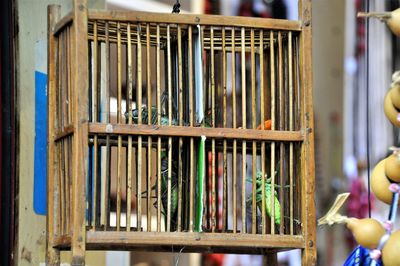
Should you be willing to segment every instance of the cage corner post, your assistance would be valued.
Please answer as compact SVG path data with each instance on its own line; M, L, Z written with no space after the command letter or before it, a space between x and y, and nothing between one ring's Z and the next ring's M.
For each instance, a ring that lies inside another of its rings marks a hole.
M74 67L73 72L73 109L73 122L74 128L72 154L73 158L72 176L73 202L73 212L72 237L71 241L72 261L71 265L85 265L86 235L86 183L88 163L88 85L88 39L87 35L88 29L88 19L87 0L73 0L73 22L72 27L73 33L72 38L73 46L72 59Z
M312 79L312 27L311 23L312 13L312 5L311 0L299 0L299 19L302 23L302 29L300 39L300 77L303 94L304 103L302 107L302 118L301 125L305 133L304 140L301 150L301 159L303 178L300 182L302 203L301 212L302 232L304 239L304 247L302 251L302 265L316 265L316 235L315 184L314 142L314 120L312 96L313 96Z
M54 247L56 228L56 223L58 215L58 211L55 207L55 199L54 195L55 183L55 144L54 140L55 134L55 122L56 88L55 65L57 53L56 49L57 41L53 34L53 29L60 16L60 11L61 7L58 5L49 5L47 10L48 14L48 86L48 126L47 153L48 157L47 166L47 205L46 228L47 233L46 250L46 265L60 265L60 251Z

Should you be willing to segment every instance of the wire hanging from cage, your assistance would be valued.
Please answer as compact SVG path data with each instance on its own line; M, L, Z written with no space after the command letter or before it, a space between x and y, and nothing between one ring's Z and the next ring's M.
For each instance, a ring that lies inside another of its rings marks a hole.
M366 32L366 36L365 43L366 41L365 47L366 55L365 53L366 58L365 63L366 61L365 69L366 73L365 78L366 76L366 145L367 167L367 182L368 204L368 216L371 217L371 177L370 168L371 164L370 159L370 137L369 114L369 20L365 20ZM366 0L364 5L365 11L365 12L369 13L369 0Z

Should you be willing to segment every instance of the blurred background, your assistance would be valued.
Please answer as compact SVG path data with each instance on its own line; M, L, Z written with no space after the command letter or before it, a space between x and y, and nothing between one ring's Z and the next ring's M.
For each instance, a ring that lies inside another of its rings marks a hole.
M368 25L364 20L356 18L357 12L366 10L368 4L371 11L386 11L399 8L399 0L334 0L313 0L312 4L314 101L315 121L316 196L317 218L322 217L340 192L353 192L343 213L353 217L367 217L370 206L373 218L384 221L389 208L374 200L373 195L368 195L368 174L378 162L389 154L388 147L399 145L398 131L385 117L383 110L383 99L390 85L392 73L400 67L399 42L379 20L370 20ZM35 211L32 205L34 178L35 121L32 116L35 112L35 71L46 72L47 4L61 4L63 15L72 8L72 0L8 0L1 3L2 27L1 41L2 45L1 61L2 147L1 212L1 244L4 254L0 265L6 265L12 261L18 265L44 265L45 245L45 216ZM186 254L173 249L173 253L88 252L87 265L262 265L262 257L254 256ZM289 19L297 20L297 0L181 0L181 13L200 13ZM317 228L318 265L341 265L355 245L349 232L342 226ZM89 0L90 8L118 10L135 10L171 13L175 0ZM279 254L280 265L300 265L299 251ZM70 252L62 252L63 265L70 261Z

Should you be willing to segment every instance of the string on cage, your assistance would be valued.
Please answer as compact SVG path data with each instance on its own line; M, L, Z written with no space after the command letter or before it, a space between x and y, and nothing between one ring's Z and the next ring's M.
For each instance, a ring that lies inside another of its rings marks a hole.
M172 12L173 13L180 13L180 6L181 8L180 1L178 0L176 0L176 2L173 7Z
M368 203L368 211L369 219L371 216L371 191L370 168L370 137L369 114L369 21L367 18L365 21L366 30L365 47L366 54L365 52L366 59L365 62L366 62L365 69L366 73L365 78L366 76L366 146L367 166L367 181ZM365 12L369 12L370 8L369 4L369 0L365 0L364 9L365 7Z

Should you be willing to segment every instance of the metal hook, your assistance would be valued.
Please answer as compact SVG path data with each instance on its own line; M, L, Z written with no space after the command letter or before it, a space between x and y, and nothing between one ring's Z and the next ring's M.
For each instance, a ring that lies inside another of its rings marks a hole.
M180 5L181 7L179 0L176 0L176 2L173 7L172 12L173 13L180 13Z

